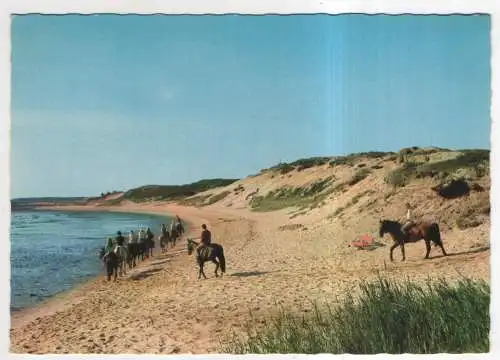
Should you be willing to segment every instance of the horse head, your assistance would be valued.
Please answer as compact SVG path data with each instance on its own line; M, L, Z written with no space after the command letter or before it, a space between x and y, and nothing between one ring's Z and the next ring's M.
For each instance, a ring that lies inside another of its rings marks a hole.
M195 249L198 244L193 240L191 239L187 239L187 247L188 255L191 255L192 253Z
M379 220L379 237L382 238L387 231L386 226L387 228L387 225L386 220L381 220L383 219Z
M394 234L400 231L401 225L399 222L390 220L380 220L379 234L381 238L383 237L385 233L389 233Z

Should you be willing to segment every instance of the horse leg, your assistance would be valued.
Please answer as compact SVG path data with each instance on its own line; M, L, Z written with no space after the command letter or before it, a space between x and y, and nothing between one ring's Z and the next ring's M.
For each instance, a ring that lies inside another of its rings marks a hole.
M203 274L204 279L208 279L207 278L204 272L204 262L201 262L200 269L202 276Z
M390 251L390 260L392 263L393 259L393 252L396 247L400 245L397 243L395 243L391 246Z
M440 243L438 244L441 249L442 252L444 256L447 256L447 254L442 243Z
M431 247L430 240L428 239L424 239L426 247L426 254L424 259L429 259L430 251L431 251Z
M199 280L201 279L203 264L201 263L199 263L199 271L198 280Z
M405 261L405 253L404 242L402 242L400 246L401 246L402 260L403 261Z
M220 265L219 262L218 262L214 259L211 261L216 264L215 271L215 275L216 277L220 276L218 274L218 270Z

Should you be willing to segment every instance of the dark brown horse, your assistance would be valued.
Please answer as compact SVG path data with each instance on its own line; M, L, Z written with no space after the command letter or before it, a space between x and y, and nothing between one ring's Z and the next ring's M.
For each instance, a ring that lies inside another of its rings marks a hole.
M180 235L177 230L176 228L175 228L171 230L169 240L171 244L171 248L175 247L177 241L180 237Z
M218 277L218 271L220 266L221 272L221 276L226 270L226 265L223 247L220 245L215 243L211 243L208 247L200 248L202 249L196 247L200 244L192 239L187 239L187 247L188 255L191 255L195 250L196 254L196 260L198 264L199 268L199 273L198 280L203 276L205 280L207 278L203 270L204 263L209 261L216 264L215 272L215 276Z
M425 259L429 258L431 247L431 242L440 247L444 256L448 256L443 246L439 227L437 223L426 222L424 221L416 223L413 227L408 230L408 234L403 233L402 228L402 224L396 221L388 220L381 220L380 223L379 236L383 237L385 233L389 233L395 242L390 249L390 260L393 261L393 250L400 245L403 259L401 260L405 261L405 254L404 243L414 243L423 239L426 245L426 252Z

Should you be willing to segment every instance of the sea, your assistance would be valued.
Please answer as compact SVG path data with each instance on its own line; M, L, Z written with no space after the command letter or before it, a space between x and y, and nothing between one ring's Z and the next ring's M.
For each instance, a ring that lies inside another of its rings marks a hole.
M155 235L159 234L161 223L169 223L172 219L166 216L112 212L74 212L52 211L13 211L11 218L11 298L11 311L16 311L24 308L33 306L61 292L66 291L98 275L103 274L103 267L98 257L99 249L106 244L107 238L116 236L118 229L125 235L131 230L136 230L140 227L150 227Z

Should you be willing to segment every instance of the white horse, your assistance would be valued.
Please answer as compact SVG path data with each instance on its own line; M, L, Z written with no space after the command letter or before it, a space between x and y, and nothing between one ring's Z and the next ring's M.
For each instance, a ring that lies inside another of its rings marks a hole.
M126 265L128 254L127 248L124 246L117 245L114 250L114 253L118 256L119 264L119 275L121 276L126 275Z

